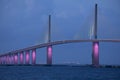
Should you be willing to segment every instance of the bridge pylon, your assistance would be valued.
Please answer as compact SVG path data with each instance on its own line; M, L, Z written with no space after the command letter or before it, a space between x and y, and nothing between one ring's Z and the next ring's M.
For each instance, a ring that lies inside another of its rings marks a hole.
M92 65L98 67L99 65L99 42L93 42L93 46L91 47L93 47L92 54ZM94 39L98 40L97 39L97 4L95 4L95 17L94 30Z
M48 45L47 48L47 65L52 65L52 45ZM51 15L49 15L49 19L48 32L48 43L52 42L51 41Z

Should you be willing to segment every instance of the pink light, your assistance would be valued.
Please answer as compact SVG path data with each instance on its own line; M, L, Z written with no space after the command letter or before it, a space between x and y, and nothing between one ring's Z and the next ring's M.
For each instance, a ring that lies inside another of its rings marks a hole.
M3 64L5 64L5 56L3 56Z
M7 57L5 55L5 64L7 64Z
M52 64L52 46L48 46L47 51L47 64Z
M5 56L5 64L7 64L7 56Z
M3 64L5 64L5 56L3 56Z
M8 64L10 64L10 56L8 54Z
M3 64L3 57L1 57L1 64Z
M2 58L2 64L4 64L4 55Z
M6 59L6 55L5 55L4 59L5 65L7 63Z
M2 56L0 59L0 63L2 64Z
M96 55L98 55L99 49L98 48L98 44L96 42L94 46L94 51Z
M10 64L10 55L8 55L8 64Z
M52 47L50 45L48 48L48 58L51 59L52 55Z
M3 64L5 64L5 56L3 56Z
M0 63L1 65L1 61L2 61L0 56Z
M29 64L29 51L26 51L26 64Z
M99 66L99 43L98 42L94 42L93 45L93 62L94 66Z
M13 55L11 55L11 64L13 64Z
M14 61L14 57L15 56L11 55L11 62L13 65Z
M20 64L23 64L23 52L21 52L20 55Z
M36 49L32 50L32 64L35 64L36 62L36 50L34 50Z
M16 53L14 57L15 59L15 64L19 63L18 62L18 55Z
M8 65L8 55L6 55L6 61Z
M2 65L4 62L4 55L2 58Z
M11 64L11 55L9 55L9 64Z
M49 45L48 50L49 58L52 54L52 47L50 46Z
M1 56L0 60L1 65L2 64L3 58Z
M2 65L3 63L4 57L2 57Z

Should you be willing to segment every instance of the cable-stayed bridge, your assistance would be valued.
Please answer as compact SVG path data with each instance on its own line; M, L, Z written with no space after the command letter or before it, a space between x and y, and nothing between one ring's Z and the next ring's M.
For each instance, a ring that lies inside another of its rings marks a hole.
M32 46L25 48L9 52L5 53L4 52L1 56L0 54L0 64L10 64L14 65L18 64L30 64L30 62L31 58L32 59L32 63L31 64L34 65L36 64L36 49L43 48L43 47L47 47L47 65L52 65L52 46L64 44L73 43L78 43L83 42L81 43L89 42L93 43L92 48L92 65L95 66L99 66L99 43L102 42L111 42L116 43L120 42L120 40L118 39L98 39L97 36L98 36L97 33L97 3L95 6L95 16L94 31L94 39L88 39L72 40L66 40L56 41L52 42L51 39L51 15L49 15L49 25L48 29L49 27L48 32L48 41L47 43L43 43L38 45ZM32 55L31 57L29 56ZM24 62L25 59L25 63ZM19 60L19 63L18 62Z

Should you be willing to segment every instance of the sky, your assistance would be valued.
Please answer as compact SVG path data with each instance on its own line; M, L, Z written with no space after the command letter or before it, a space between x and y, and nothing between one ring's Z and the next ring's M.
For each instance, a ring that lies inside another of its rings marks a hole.
M51 15L52 19L52 31L51 41L65 40L88 39L92 38L92 36L90 36L91 29L94 23L94 7L96 2L98 5L98 39L120 39L120 9L119 11L120 5L120 0L0 0L0 54L4 54L4 53L18 49L24 48L35 45L48 42L47 41L48 21L48 15ZM53 64L66 63L92 64L92 56L91 58L92 51L92 43L88 42L86 43L74 43L58 45L53 46ZM112 43L108 42L108 43L103 42L99 44L100 46L99 54L100 64L111 64L120 65L120 43ZM40 48L42 49L37 49L37 63L46 63L46 48Z

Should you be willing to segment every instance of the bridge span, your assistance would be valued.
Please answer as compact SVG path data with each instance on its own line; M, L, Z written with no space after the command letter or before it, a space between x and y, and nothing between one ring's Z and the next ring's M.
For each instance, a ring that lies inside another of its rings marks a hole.
M29 50L41 48L46 47L50 45L51 46L58 45L71 43L75 43L88 42L114 42L112 43L120 42L120 40L118 39L100 39L98 40L94 39L88 40L90 39L82 39L84 40L81 39L79 40L64 40L51 42L45 43L40 44L29 47L28 47L21 49L20 49L6 53L5 53L1 55L0 56L3 56L7 54L18 53L24 51L28 51Z
M100 65L99 64L99 42L109 42L116 43L120 42L120 40L118 39L90 39L92 40L86 39L82 39L84 40L64 40L51 42L45 43L40 44L29 47L23 48L24 49L20 49L13 51L9 51L11 52L5 53L0 55L0 64L28 64L30 63L30 52L32 49L32 64L36 64L36 49L40 48L47 47L47 54L48 52L47 59L47 64L50 65L52 64L52 46L64 44L73 43L82 43L80 42L84 43L89 42L95 43L93 44L93 48L92 52L93 50L92 54L93 52L92 56L93 54L92 59L92 64L96 66ZM25 60L26 62L24 63L23 59L24 61L24 51L26 54ZM20 63L18 63L18 59L20 59L19 62Z

